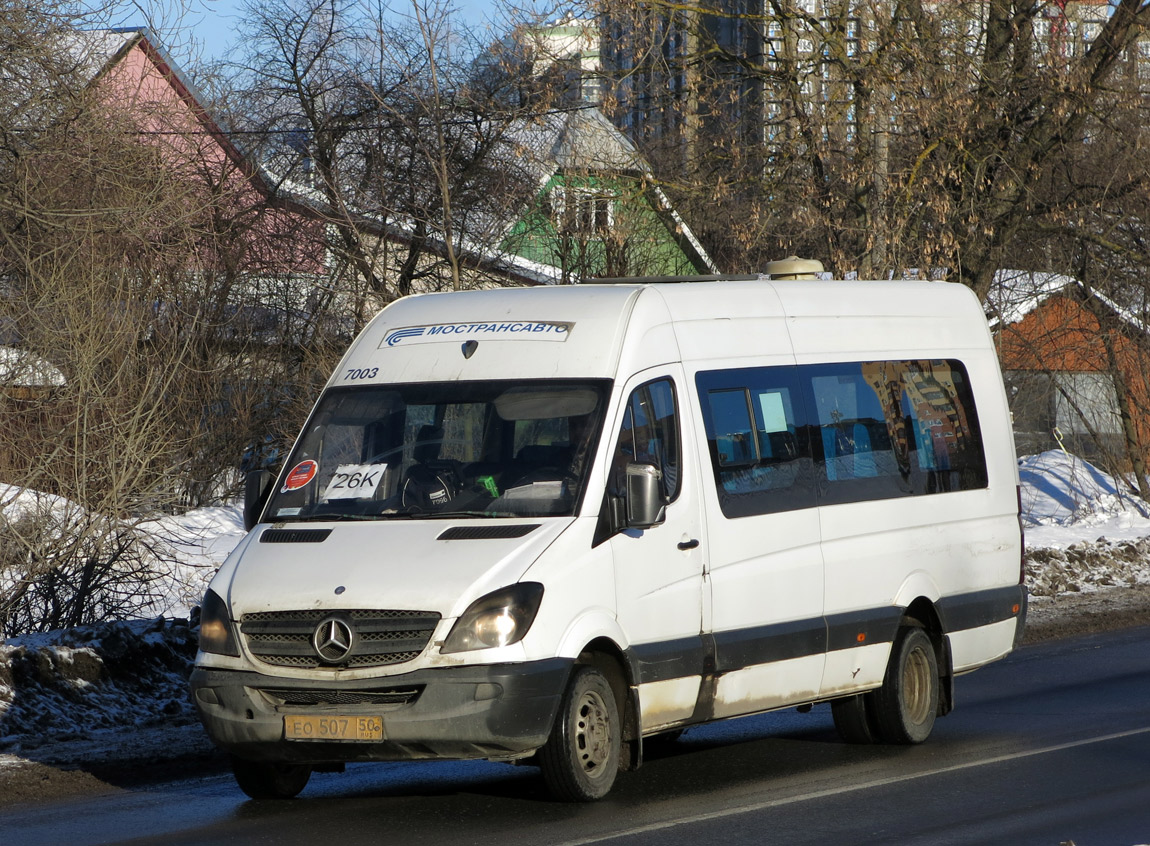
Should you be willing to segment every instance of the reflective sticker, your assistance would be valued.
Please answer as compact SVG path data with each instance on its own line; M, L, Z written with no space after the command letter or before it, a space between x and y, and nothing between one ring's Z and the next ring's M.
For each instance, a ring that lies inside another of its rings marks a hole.
M328 501L334 499L361 499L373 497L384 475L387 464L357 465L338 465L332 478L321 497L321 501Z
M318 472L318 463L314 460L309 459L301 462L292 469L286 478L281 492L284 493L302 488L312 481Z

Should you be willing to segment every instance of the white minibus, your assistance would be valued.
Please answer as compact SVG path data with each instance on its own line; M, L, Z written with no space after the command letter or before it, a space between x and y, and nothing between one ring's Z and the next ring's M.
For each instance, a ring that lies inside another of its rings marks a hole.
M1026 612L1016 459L1002 379L983 312L969 288L940 282L781 281L767 278L648 280L418 295L389 304L359 335L328 382L277 479L249 477L247 535L218 571L202 602L200 647L191 684L202 720L214 743L231 753L237 782L250 797L290 797L302 790L313 770L337 770L353 760L484 759L538 765L553 796L573 802L602 798L622 771L639 767L645 741L714 720L829 701L835 726L849 743L919 744L953 706L956 677L1009 654L1021 635Z

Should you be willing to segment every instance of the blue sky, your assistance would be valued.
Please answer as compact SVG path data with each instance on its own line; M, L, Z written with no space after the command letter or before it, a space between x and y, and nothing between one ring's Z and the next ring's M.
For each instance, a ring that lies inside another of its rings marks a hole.
M187 0L188 11L181 17L176 16L176 8L180 4L161 0L121 0L114 5L123 11L112 12L111 25L122 26L154 25L172 43L166 44L178 61L183 62L192 58L190 51L182 45L181 33L189 32L200 42L205 59L222 58L228 49L235 45L242 0ZM490 19L491 3L484 0L455 0L454 5L469 28L482 28ZM401 11L407 6L408 0L392 0L391 6Z

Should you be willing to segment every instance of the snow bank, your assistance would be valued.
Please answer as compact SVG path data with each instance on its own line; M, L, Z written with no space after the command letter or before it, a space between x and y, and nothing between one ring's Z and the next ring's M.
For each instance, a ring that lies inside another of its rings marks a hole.
M63 523L80 510L80 506L62 497L16 486L0 483L0 517L7 521L15 523L25 518L46 515L54 516Z
M156 601L145 607L140 615L148 617L186 618L192 608L198 605L212 576L245 534L241 506L218 506L198 509L181 515L164 515L137 523L130 528L144 539L143 547L152 551L154 567L158 576ZM59 533L65 533L84 522L85 512L80 505L62 497L0 483L0 526L6 522L14 524L25 518L49 517ZM4 584L4 574L0 572L0 585Z
M1025 524L1029 527L1061 527L1073 529L1070 535L1080 537L1083 531L1095 526L1115 524L1140 532L1140 536L1150 534L1150 509L1135 497L1130 486L1081 459L1058 449L1019 459L1019 473L1022 486L1022 504Z
M188 694L188 674L195 655L198 632L187 620L159 620L110 623L9 639L0 649L0 751L24 752L47 740L88 737L101 730L158 725L183 725L198 720Z
M238 506L218 506L198 509L179 516L166 516L141 524L140 529L148 533L168 550L176 563L172 568L172 575L163 593L163 598L152 611L156 616L186 618L192 607L198 605L213 575L226 558L246 533L243 524L242 508Z
M1147 504L1135 498L1129 485L1079 458L1057 450L1022 458L1019 463L1026 545L1028 586L1032 597L1048 597L1137 584L1150 584L1150 519Z

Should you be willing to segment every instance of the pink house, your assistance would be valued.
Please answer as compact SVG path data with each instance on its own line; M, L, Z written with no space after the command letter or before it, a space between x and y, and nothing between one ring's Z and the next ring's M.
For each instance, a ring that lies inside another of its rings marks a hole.
M203 196L205 210L211 210L214 226L237 227L241 234L231 255L206 250L202 256L204 271L232 270L259 276L322 276L325 271L326 250L323 223L316 212L276 191L258 165L246 159L205 106L202 98L146 28L87 31L74 35L72 54L91 78L97 94L107 100L110 108L125 110L139 129L142 142L159 146L173 171Z

